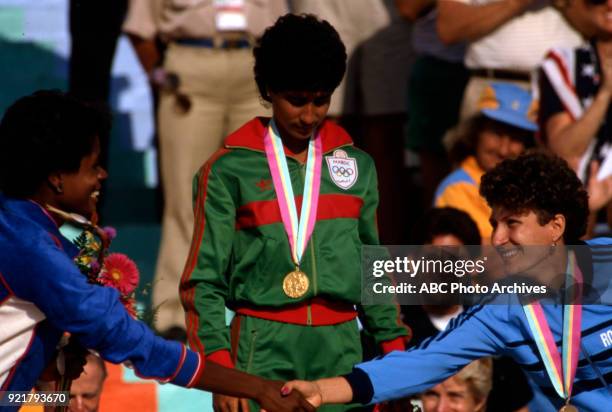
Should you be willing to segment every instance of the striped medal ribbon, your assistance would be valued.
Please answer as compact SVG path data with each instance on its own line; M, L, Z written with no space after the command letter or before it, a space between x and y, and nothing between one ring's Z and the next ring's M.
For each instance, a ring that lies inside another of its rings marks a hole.
M280 210L283 224L288 237L293 261L296 269L287 274L283 281L283 289L286 295L292 298L298 298L304 295L309 287L309 278L300 268L302 256L315 226L320 186L322 158L322 144L320 134L316 133L315 137L311 137L309 142L303 195L300 214L298 216L293 188L282 141L275 122L271 118L264 140L265 151L273 182Z
M580 352L582 306L581 302L583 279L582 272L577 265L574 252L570 251L568 256L569 262L569 269L566 275L565 292L565 301L571 304L563 304L563 324L562 357L559 352L543 310L539 302L531 303L523 306L531 332L533 336L549 377L556 391L567 402L559 411L566 412L578 412L577 408L569 404Z

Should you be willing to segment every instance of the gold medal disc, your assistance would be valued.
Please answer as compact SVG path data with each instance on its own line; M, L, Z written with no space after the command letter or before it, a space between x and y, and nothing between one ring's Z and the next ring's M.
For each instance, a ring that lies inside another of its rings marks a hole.
M283 289L286 295L292 298L299 298L303 296L307 291L309 287L309 280L306 274L297 268L296 270L289 272L285 277L283 281Z
M568 404L567 404L560 408L559 412L579 412L577 408L575 406Z

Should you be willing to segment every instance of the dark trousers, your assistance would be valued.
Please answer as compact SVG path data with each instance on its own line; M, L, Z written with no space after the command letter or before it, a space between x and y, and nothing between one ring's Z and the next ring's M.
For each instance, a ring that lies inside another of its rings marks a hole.
M111 69L117 43L127 8L127 0L70 0L70 17L71 53L69 67L69 91L74 95L87 101L108 103L110 89ZM108 161L108 136L101 136L101 163L106 168Z
M127 7L127 0L70 0L70 29L72 45L70 61L69 90L79 97L90 100L108 101L110 86L110 74L117 41L120 34Z

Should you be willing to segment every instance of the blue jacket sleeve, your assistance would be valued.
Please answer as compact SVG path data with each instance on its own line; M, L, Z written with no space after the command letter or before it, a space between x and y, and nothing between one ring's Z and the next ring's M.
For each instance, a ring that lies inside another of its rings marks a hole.
M157 336L143 323L133 319L127 312L120 301L118 292L114 289L90 284L68 256L48 239L42 238L23 246L22 253L16 253L13 259L11 282L10 286L13 294L22 299L32 302L43 312L50 323L59 330L69 332L77 337L81 344L88 348L98 351L104 359L116 363L130 361L139 376L177 384L183 386L192 386L203 369L203 360L200 355L189 350L180 343L167 341Z
M451 376L473 360L502 352L504 347L502 338L499 333L501 323L499 314L508 308L501 306L474 306L452 321L448 329L422 343L417 347L407 351L394 351L382 358L357 365L353 373L345 376L356 393L365 388L372 388L370 396L363 397L358 392L354 398L363 403L378 403L383 401L405 397L424 391Z

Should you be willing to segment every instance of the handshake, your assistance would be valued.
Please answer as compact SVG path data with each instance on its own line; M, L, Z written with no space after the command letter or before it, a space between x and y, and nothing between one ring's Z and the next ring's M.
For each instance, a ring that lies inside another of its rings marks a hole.
M352 387L344 377L333 377L311 381L295 380L283 384L279 382L267 381L267 394L254 398L261 406L262 412L291 411L312 411L325 404L345 404L359 402L359 396L355 397ZM249 412L247 399L239 399L215 394L214 408L216 412ZM381 404L381 411L412 411L413 407L407 399Z
M254 399L260 406L262 412L297 412L314 412L322 403L322 398L315 382L301 381L293 381L283 385L281 381L275 381L263 380L261 387ZM215 394L213 397L213 404L215 412L249 412L249 406L248 399Z
M325 404L343 404L368 402L364 399L360 399L359 393L354 394L352 385L344 377L334 377L311 381L295 380L282 384L268 380L268 384L273 390L267 396L256 398L257 402L261 405L261 412L288 411L313 411ZM219 412L249 412L248 400L228 397L220 395L214 395L214 411ZM402 399L381 403L374 410L386 412L397 412L422 411L419 407L412 404L409 397ZM274 390L275 387L280 389L280 403L277 399L279 392ZM236 401L232 403L224 403L224 401Z
M321 379L313 382L296 380L285 383L265 379L235 370L226 368L212 362L207 362L204 371L195 387L215 393L213 403L216 412L229 412L248 411L248 404L246 399L252 399L258 403L264 412L312 412L324 403L350 403L353 398L353 391L347 380L340 377Z

